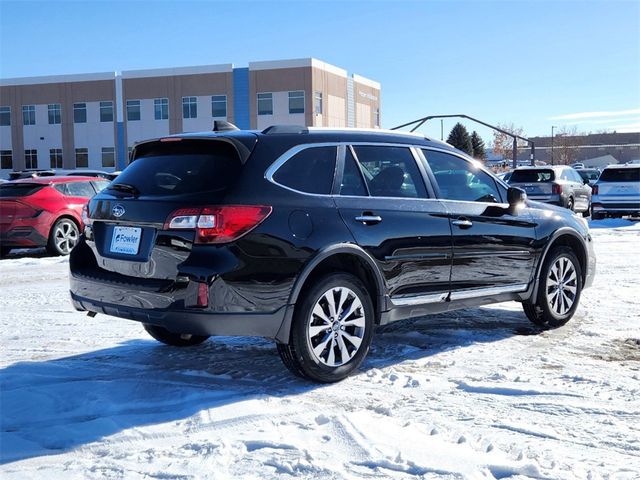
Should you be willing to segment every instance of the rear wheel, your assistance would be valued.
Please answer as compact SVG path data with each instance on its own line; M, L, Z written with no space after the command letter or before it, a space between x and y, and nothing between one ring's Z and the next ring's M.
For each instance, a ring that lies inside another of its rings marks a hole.
M145 330L155 339L165 344L173 346L184 347L197 345L202 343L207 340L210 336L200 336L196 335L175 333L168 330L163 327L149 324L143 324Z
M368 352L373 334L374 320L374 308L370 297L361 281L355 276L345 273L335 273L323 277L305 293L296 306L289 344L278 344L278 351L284 364L294 374L320 382L330 383L344 379L361 364Z
M541 271L540 280L537 297L534 302L523 302L524 312L531 322L544 328L555 328L565 324L573 317L578 305L582 287L582 275L580 263L573 251L567 247L556 247L550 251Z
M50 232L47 247L48 252L53 255L68 255L78 242L80 234L79 229L75 222L68 218L60 218L55 223Z

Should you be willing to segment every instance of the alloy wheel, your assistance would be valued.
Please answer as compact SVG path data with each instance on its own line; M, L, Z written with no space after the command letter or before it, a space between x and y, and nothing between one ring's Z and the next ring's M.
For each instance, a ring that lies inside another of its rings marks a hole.
M312 311L307 330L307 337L315 358L325 366L332 367L343 365L352 359L359 349L365 333L365 313L362 302L351 289L344 287L335 287L325 292L317 301Z
M550 269L547 277L546 288L546 297L549 308L556 316L565 316L571 309L576 301L578 282L576 269L572 261L568 257L560 256L554 263Z
M79 237L79 232L75 224L69 220L62 220L56 224L53 236L56 248L61 254L65 255L69 254L78 241Z

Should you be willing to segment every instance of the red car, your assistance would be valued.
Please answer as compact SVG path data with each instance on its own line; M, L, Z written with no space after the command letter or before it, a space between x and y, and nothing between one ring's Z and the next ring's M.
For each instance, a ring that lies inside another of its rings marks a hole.
M21 248L46 247L49 253L56 255L67 255L76 244L83 228L82 210L90 197L107 186L110 182L100 178L72 176L59 176L54 177L40 177L13 181L0 184L0 254L4 257L12 248Z

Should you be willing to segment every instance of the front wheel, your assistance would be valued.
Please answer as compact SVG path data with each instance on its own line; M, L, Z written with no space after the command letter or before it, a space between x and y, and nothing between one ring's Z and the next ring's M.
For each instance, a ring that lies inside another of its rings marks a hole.
M534 301L523 302L523 309L530 321L539 326L546 328L555 328L566 324L572 317L577 309L582 288L582 274L579 260L571 249L567 247L556 247L549 252L541 271L540 280L537 297Z
M306 292L296 305L293 321L290 340L287 344L278 344L278 351L283 362L288 369L295 374L315 381L327 383L340 381L346 377L361 364L368 352L372 339L374 324L374 307L365 287L357 277L346 273L334 273L322 278Z
M80 234L79 229L75 222L68 218L60 218L55 223L50 232L47 247L48 252L53 255L68 255L76 244L78 243Z
M163 343L168 345L181 347L194 346L202 343L207 340L210 336L201 336L189 334L183 334L171 332L163 327L149 324L143 324L144 329L155 339Z

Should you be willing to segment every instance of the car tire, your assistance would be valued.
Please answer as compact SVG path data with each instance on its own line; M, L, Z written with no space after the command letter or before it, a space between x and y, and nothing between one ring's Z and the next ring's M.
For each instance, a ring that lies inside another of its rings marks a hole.
M541 269L537 297L534 302L528 301L523 302L523 308L526 315L531 322L543 328L557 328L567 323L573 316L579 303L582 287L582 275L580 263L573 250L567 247L556 247L549 252Z
M574 211L574 201L572 197L569 197L568 202L567 200L566 208L570 210L570 211Z
M47 246L48 253L52 255L68 255L76 244L78 243L80 235L79 227L72 219L64 217L58 219L54 224L50 231Z
M333 273L321 278L310 287L297 302L294 314L289 343L277 343L278 352L285 366L294 374L317 382L330 383L342 380L358 368L368 353L373 334L375 309L366 288L358 278L348 273Z
M185 347L198 345L207 340L210 336L205 336L186 334L175 333L170 331L163 327L149 324L142 324L147 333L156 340L168 345L180 347Z
M587 209L582 212L582 216L586 218L590 217L592 213L592 208L591 203L589 203Z

